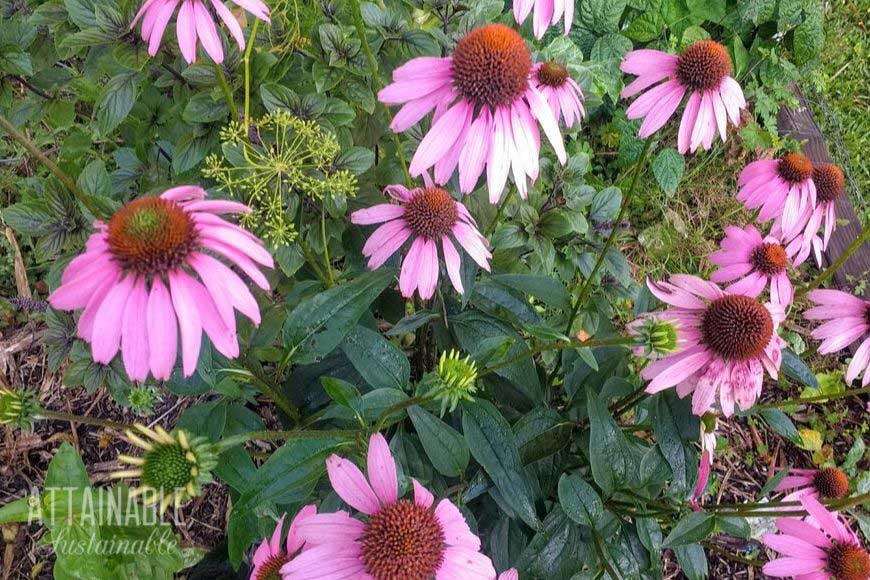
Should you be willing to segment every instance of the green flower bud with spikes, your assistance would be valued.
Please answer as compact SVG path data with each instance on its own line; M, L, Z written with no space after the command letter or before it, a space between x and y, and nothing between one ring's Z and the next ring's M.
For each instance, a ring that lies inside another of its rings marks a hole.
M18 428L28 430L32 429L33 425L34 416L38 413L40 408L34 393L26 390L13 390L4 388L0 388L0 424L17 426Z
M635 346L633 350L636 356L647 356L652 355L656 357L665 356L676 351L681 342L679 335L679 326L677 322L656 314L646 314L628 325L628 332L635 337Z
M177 507L200 494L203 485L212 481L211 471L217 464L217 448L205 438L193 436L186 431L178 429L170 433L158 426L153 429L137 424L133 430L128 430L125 435L129 442L143 449L143 454L139 457L120 455L118 460L133 467L115 472L110 475L115 479L139 479L139 486L131 492L131 497L142 496L145 505L158 503L161 515L171 505Z
M448 411L453 412L461 400L473 401L477 388L476 383L478 375L476 362L467 356L463 359L457 350L442 353L436 372L431 373L423 380L430 385L429 391L435 399L441 401L441 415Z

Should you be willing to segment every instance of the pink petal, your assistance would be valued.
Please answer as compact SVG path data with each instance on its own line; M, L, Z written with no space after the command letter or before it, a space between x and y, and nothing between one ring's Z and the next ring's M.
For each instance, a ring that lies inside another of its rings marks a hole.
M531 86L525 93L526 99L533 115L537 119L555 152L559 161L563 166L567 161L567 155L561 133L558 126L558 123L548 105L539 92Z
M815 546L803 540L788 535L772 534L765 534L762 538L762 542L767 546L783 555L788 556L805 559L805 558L822 559L826 559L826 552Z
M436 288L439 275L439 265L437 249L437 245L433 240L427 239L420 253L420 264L417 272L418 284L418 290L420 297L427 300L433 296Z
M244 254L240 252L233 247L223 243L212 240L202 240L202 246L222 255L233 262L237 266L258 286L262 289L268 291L270 288L268 280L258 268L258 266Z
M415 479L411 479L414 495L414 502L418 505L428 508L434 503L434 495L429 491Z
M183 372L184 377L190 376L195 372L198 362L202 336L202 323L196 299L190 288L192 282L196 282L189 275L180 270L174 270L169 273L169 283L172 302L178 321L181 336Z
M684 155L689 152L692 133L698 117L700 109L701 97L698 92L692 92L688 100L681 119L678 136L678 152Z
M417 237L414 240L402 264L399 280L399 287L403 297L408 298L412 296L418 285L418 274L422 260L422 251L426 241L424 237Z
M445 263L448 275L456 291L463 295L464 290L461 278L461 259L453 243L448 236L442 236L442 248L445 259Z
M360 554L359 543L335 543L314 547L302 552L280 569L282 580L362 580L368 578Z
M176 0L169 0L161 7L160 12L156 14L149 38L148 54L154 57L159 49L161 40L166 27L174 12L177 2ZM144 22L143 27L144 30Z
M469 193L473 190L483 171L489 153L492 131L492 125L491 116L488 108L484 108L472 124L460 154L459 165L460 190L464 193Z
M324 513L313 515L300 522L297 526L298 535L308 543L319 544L333 544L337 542L347 543L354 542L361 537L365 529L365 523L351 517L344 510L334 513Z
M464 547L452 546L445 549L442 564L436 574L436 580L491 580L495 578L496 573L491 561L488 557L476 551Z
M372 515L380 509L381 505L377 497L360 469L352 462L333 454L326 460L328 476L334 490L348 505L367 515Z
M807 522L793 518L780 518L775 522L778 529L783 533L802 540L820 548L830 548L831 542L825 534Z
M299 525L316 514L317 510L316 506L309 504L300 509L292 521L288 531L285 548L287 554L295 554L303 545L305 541L300 535L298 530Z
M473 109L464 99L452 107L432 125L429 131L418 146L410 165L409 170L412 176L419 176L427 169L436 164L454 145L468 123Z
M435 510L434 514L441 526L447 546L458 546L467 548L471 550L478 551L481 545L479 537L472 533L464 517L460 511L453 503L446 499L442 499L438 504Z
M227 27L238 45L240 51L245 50L245 38L241 26L233 13L225 6L221 0L210 0L213 6L218 15ZM227 202L231 203L235 202Z
M213 18L206 8L202 1L197 0L194 6L195 10L195 21L197 33L204 48L215 63L219 64L223 62L224 56L221 39L217 31Z
M229 200L199 200L190 202L183 204L183 209L188 212L206 212L216 214L247 214L252 211L250 207L242 203ZM213 0L218 4L221 4L217 0Z
M219 313L212 297L208 290L198 281L189 277L187 281L188 290L197 306L203 330L206 332L216 349L227 358L232 359L239 355L239 348L234 321L232 328L226 324Z
M138 277L135 282L125 306L121 322L122 328L122 341L121 341L123 361L127 374L132 381L143 381L147 378L149 371L149 354L147 328L147 310L148 294L143 277Z
M171 188L160 195L160 198L165 199L170 201L181 202L203 199L207 196L205 190L198 186L192 185L184 185Z
M203 238L213 240L225 244L242 252L255 261L270 268L274 267L274 263L270 254L261 244L256 242L240 228L231 229L226 227L218 227L211 226L207 227L200 227L200 233Z
M825 560L785 557L771 561L764 565L762 570L764 574L777 577L791 577L797 574L813 573L824 569L825 564Z
M159 278L153 280L147 307L147 325L149 344L149 365L155 378L159 380L166 380L170 377L176 360L177 342L177 321L169 292Z
M190 64L196 61L197 28L196 25L196 17L194 0L183 0L181 7L178 14L176 25L176 32L178 39L180 49L185 60Z
M646 391L649 393L655 393L675 385L693 374L708 364L711 359L711 354L705 350L687 356L675 363L668 369L657 375L648 385Z
M95 319L92 339L92 354L95 362L106 364L110 363L120 348L120 341L123 327L121 323L125 306L133 288L134 282L134 276L128 275L110 290L101 304Z
M398 480L395 462L386 439L379 433L374 433L370 439L367 460L367 471L370 483L373 490L382 504L394 504L398 498Z
M380 204L368 208L355 211L351 215L351 223L358 225L367 225L385 222L404 216L405 212L404 206L393 204Z

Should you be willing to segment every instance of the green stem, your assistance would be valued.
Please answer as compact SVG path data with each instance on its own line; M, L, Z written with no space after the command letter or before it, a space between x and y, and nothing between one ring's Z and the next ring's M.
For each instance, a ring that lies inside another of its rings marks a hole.
M729 504L721 506L705 506L706 510L725 516L760 517L804 516L808 513L801 508L799 502L769 502L762 504L758 503L748 504ZM840 511L858 505L862 505L870 501L870 491L853 497L836 500L821 500L825 505L833 511ZM788 509L768 509L768 508L784 507ZM723 507L727 509L718 509ZM792 508L789 506L797 506Z
M279 407L293 422L298 421L300 417L300 412L284 394L279 385L275 383L263 373L253 364L247 360L242 360L245 366L245 370L237 369L226 369L224 372L234 373L248 378L253 383L255 387L272 400L275 405Z
M21 132L8 120L4 116L0 115L0 124L6 132L40 162L48 168L50 172L56 176L90 212L95 217L101 219L107 219L109 216L102 211L93 199L93 198L80 189L74 180L55 163L50 159L25 135Z
M127 430L133 426L127 424L108 420L83 416L72 414L41 409L33 417L40 419L64 421L121 430Z
M292 430L288 431L276 430L266 430L264 431L254 431L233 436L221 440L217 445L220 451L255 440L266 441L302 439L325 438L346 438L350 440L354 439L357 435L357 431L337 430Z
M427 394L413 397L389 407L382 412L375 423L376 427L375 431L379 432L382 430L387 419L393 414L411 407L422 404L433 398Z
M607 559L606 554L607 551L603 545L603 541L598 533L593 528L592 532L594 540L594 545L600 562L612 580L622 580L622 576L616 571L613 568Z
M349 0L353 21L362 49L367 61L370 73L377 89L383 88L384 84L380 74L378 63L372 50L367 38L364 21L362 17L359 0ZM398 158L404 174L407 187L411 187L413 182L411 177L409 171L402 146L397 134L393 132L392 137ZM389 108L386 104L380 103L383 109L390 125L393 119Z
M756 562L731 553L719 547L712 542L705 540L701 542L701 544L715 553L724 558L735 562L754 567L758 567L759 563Z
M806 286L797 292L799 296L818 287L832 277L837 271L849 258L856 251L866 242L870 241L870 227L865 227L862 232L833 263Z
M751 411L774 408L781 408L795 405L799 405L811 403L826 402L830 400L834 400L852 397L870 393L870 387L866 387L856 389L848 390L838 393L801 398L789 399L781 401L763 404L754 406Z
M232 120L238 120L238 110L236 106L232 91L229 85L223 70L222 65L214 63L214 70L220 86L224 94L224 97L230 111Z
M335 281L328 248L328 242L326 232L326 213L325 206L321 205L321 237L323 248L323 256L324 266L326 270L327 282L327 288L335 287Z
M509 189L504 195L502 201L497 207L497 211L493 219L488 226L484 234L484 236L488 239L493 232L499 221L508 202L512 190Z
M246 134L250 126L250 87L251 83L250 64L252 51L256 38L260 22L259 18L255 18L251 30L243 58L244 66L244 119Z
M625 413L632 408L646 396L646 385L643 385L628 395L617 401L611 408L614 417L618 417Z
M632 343L634 339L627 337L612 337L614 338L596 339L591 339L584 341L576 340L553 343L538 346L518 354L508 359L481 371L478 376L481 377L511 365L520 360L540 354L538 353L554 350L561 350L586 347L607 346L619 345Z
M300 234L297 239L298 244L303 253L307 264L311 267L317 277L325 287L330 287L329 279L323 271L318 263L315 255L311 248L304 239L302 235Z

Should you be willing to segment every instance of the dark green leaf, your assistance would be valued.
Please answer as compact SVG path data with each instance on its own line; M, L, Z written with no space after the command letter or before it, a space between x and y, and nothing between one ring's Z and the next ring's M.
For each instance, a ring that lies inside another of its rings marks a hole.
M559 480L558 487L559 502L567 516L579 524L598 529L601 525L604 514L604 506L596 491L584 480L577 474L563 474Z
M443 475L450 477L457 477L464 471L468 464L469 458L469 449L463 436L454 429L421 407L413 406L408 409L408 413L425 451L435 469Z
M605 494L609 496L619 487L625 484L629 478L637 478L637 471L638 465L622 431L613 419L605 404L591 389L587 389L587 406L590 424L589 454L591 467L594 480Z
M782 350L782 360L781 369L785 375L801 384L814 388L818 388L819 384L817 379L809 367L803 361L803 360L790 349L787 348Z
M340 346L347 357L366 382L374 388L388 388L403 389L408 385L410 378L410 364L407 356L389 341L385 339L378 333L362 326L356 326L344 339Z
M682 546L692 544L706 538L712 533L715 526L715 520L712 514L705 512L692 512L681 519L664 540L663 547L669 547Z
M97 127L101 135L108 136L127 116L135 103L139 90L139 74L135 72L126 72L113 77L107 82L96 108L96 115Z
M652 163L652 170L656 180L659 185L666 194L671 195L675 193L682 178L685 167L685 162L683 157L676 149L668 148L659 152Z
M64 441L58 449L47 468L44 484L45 489L56 488L69 488L82 489L90 487L90 481L84 464L77 451L68 443Z

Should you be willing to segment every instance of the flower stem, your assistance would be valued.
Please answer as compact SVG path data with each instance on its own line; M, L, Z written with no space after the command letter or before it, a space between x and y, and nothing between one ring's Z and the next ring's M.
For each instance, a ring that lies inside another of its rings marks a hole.
M255 18L251 30L243 58L244 66L244 119L246 135L249 130L250 124L250 98L251 78L250 63L253 46L255 42L260 22L259 18Z
M335 282L329 254L328 243L326 232L326 210L324 204L321 207L321 237L323 248L323 259L326 272L327 282L327 288L335 287Z
M350 440L356 438L357 431L339 430L266 430L264 431L254 431L225 438L220 441L217 446L220 451L255 440L265 441L284 440L326 438L346 438Z
M223 70L222 65L214 62L214 70L220 86L224 94L224 97L230 111L232 120L238 120L238 111L234 99L233 94Z
M498 223L509 200L510 195L512 190L509 189L504 195L502 200L500 204L498 205L496 213L493 219L487 227L486 231L484 235L487 239L493 233Z
M828 268L822 272L806 286L797 292L799 296L817 288L833 276L838 270L851 256L856 251L865 243L870 241L870 227L865 227L861 233Z
M364 21L362 17L359 0L349 0L354 25L369 67L369 71L377 89L382 88L384 84L380 74L378 63L373 53L367 38ZM404 174L407 187L411 187L412 181L402 146L397 134L393 132L392 137L398 158ZM380 103L390 124L392 123L392 115L387 105Z
M40 419L64 421L121 430L131 429L131 425L104 419L89 417L42 409L33 415L35 418Z
M634 340L629 337L612 337L614 338L594 339L589 339L584 341L576 340L551 343L537 346L481 371L478 376L481 377L511 365L526 358L532 357L542 352L554 350L561 350L577 348L630 344Z
M811 403L826 402L830 400L836 400L864 394L870 394L870 387L865 387L856 389L848 390L838 393L819 395L810 397L789 399L781 401L763 404L754 406L751 411L774 408L781 408L795 405L799 405Z
M28 137L21 132L7 119L0 114L0 125L10 136L27 150L32 155L49 169L88 210L95 217L101 219L105 219L109 217L96 203L93 198L80 189L74 180L55 163L44 154Z
M300 417L300 412L284 394L279 385L266 376L256 365L250 362L250 360L245 359L241 361L245 366L245 369L225 369L225 372L242 376L251 381L257 389L272 400L274 404L280 408L293 422L298 421Z

